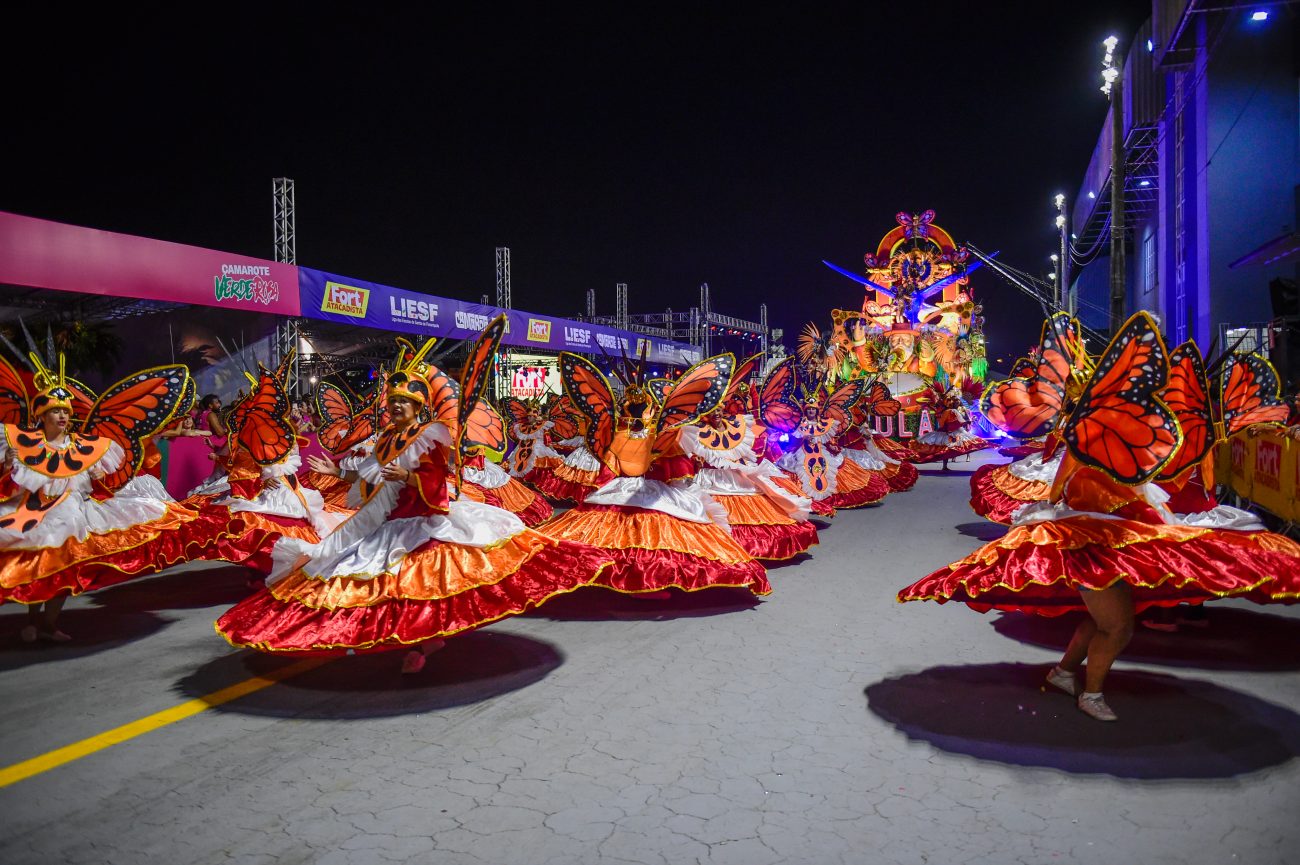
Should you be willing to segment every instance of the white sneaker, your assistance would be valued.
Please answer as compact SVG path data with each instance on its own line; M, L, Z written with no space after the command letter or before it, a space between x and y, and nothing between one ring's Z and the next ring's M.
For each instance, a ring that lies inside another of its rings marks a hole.
M1048 674L1046 678L1047 683L1071 696L1077 696L1080 691L1078 680L1078 674L1070 672L1057 665Z
M1078 708L1097 721L1110 722L1118 721L1118 717L1105 701L1102 693L1085 693L1078 694L1077 702Z

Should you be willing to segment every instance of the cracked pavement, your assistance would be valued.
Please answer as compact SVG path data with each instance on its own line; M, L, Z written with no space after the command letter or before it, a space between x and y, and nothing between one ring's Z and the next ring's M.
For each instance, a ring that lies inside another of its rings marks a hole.
M1065 696L1043 692L1038 683L1058 654L1069 623L1020 622L951 605L895 603L898 588L973 549L991 530L967 506L969 470L992 456L982 455L946 474L926 468L915 491L890 496L881 507L840 513L808 560L771 570L774 594L761 602L723 589L661 603L587 590L450 642L417 677L398 675L399 654L349 657L0 790L0 862L24 863L476 863L534 865L573 863L1116 863L1300 863L1300 609L1216 603L1205 632L1141 633L1117 665L1107 695L1121 722L1105 726L1082 717ZM245 571L198 564L73 600L64 621L76 644L34 649L18 645L21 607L0 607L0 764L24 760L291 662L229 649L212 631L211 620L245 593Z

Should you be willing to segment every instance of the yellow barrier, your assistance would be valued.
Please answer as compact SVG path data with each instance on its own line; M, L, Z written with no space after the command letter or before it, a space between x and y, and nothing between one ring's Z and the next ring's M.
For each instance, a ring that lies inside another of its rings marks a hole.
M1286 520L1300 522L1300 443L1290 437L1282 429L1271 429L1252 435L1247 431L1239 432L1217 446L1215 454L1217 482L1230 487L1236 494L1253 502Z

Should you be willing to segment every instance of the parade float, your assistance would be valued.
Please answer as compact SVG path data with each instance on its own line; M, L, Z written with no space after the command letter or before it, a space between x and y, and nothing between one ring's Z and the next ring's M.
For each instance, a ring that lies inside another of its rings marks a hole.
M865 272L860 275L826 261L822 263L860 284L866 290L859 309L833 309L829 330L810 322L799 339L799 357L808 381L829 387L857 379L882 380L901 403L904 410L895 417L872 417L872 429L879 435L906 442L933 432L944 409L939 403L941 394L961 395L965 406L976 406L987 370L982 311L970 283L970 274L981 265L941 227L934 223L934 210L919 213L899 212L896 224L864 258Z

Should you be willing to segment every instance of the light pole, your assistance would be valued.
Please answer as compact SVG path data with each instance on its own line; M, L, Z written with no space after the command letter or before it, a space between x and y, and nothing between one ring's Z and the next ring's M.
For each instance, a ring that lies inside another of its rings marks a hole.
M1125 237L1126 232L1124 198L1126 163L1124 140L1122 57L1116 55L1118 38L1113 35L1103 41L1106 51L1103 63L1101 91L1110 98L1111 106L1111 180L1110 293L1110 328L1112 333L1116 333L1125 319L1126 303L1126 260Z
M1068 221L1066 214L1064 194L1059 193L1053 198L1057 213L1055 224L1059 234L1059 256L1057 285L1059 294L1058 307L1063 301L1069 304L1073 313L1073 303L1070 292Z

